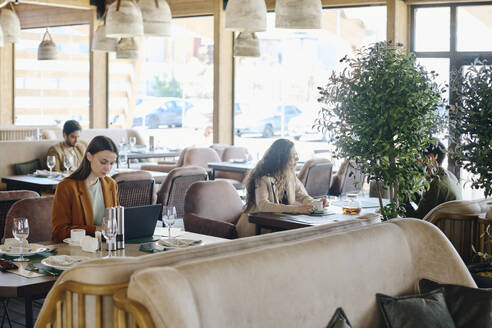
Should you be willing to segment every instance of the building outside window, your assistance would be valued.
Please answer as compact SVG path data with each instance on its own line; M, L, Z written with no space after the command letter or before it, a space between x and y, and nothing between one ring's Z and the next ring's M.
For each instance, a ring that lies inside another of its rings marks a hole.
M90 75L89 48L89 25L77 25L73 26L51 27L49 31L57 47L58 53L58 60L37 61L37 51L46 29L42 28L22 30L20 40L15 46L15 95L14 124L19 125L62 125L67 119L76 119L85 128L89 127L89 91Z
M332 71L340 68L339 60L346 55L351 55L356 48L386 39L386 6L371 6L337 9L323 9L322 30L296 30L278 29L274 27L275 13L268 13L267 18L268 30L257 35L260 40L261 58L235 57L234 120L234 144L245 146L253 152L253 157L260 158L268 146L277 138L284 137L293 139L301 159L307 160L320 151L319 157L330 157L332 148L327 142L328 136L313 129L313 125L321 106L317 101L319 97L317 87L325 84Z

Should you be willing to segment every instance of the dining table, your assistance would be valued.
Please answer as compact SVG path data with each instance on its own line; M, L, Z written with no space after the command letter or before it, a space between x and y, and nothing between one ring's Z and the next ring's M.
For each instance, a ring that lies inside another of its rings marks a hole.
M130 151L126 154L128 159L127 162L128 168L130 168L130 160L135 159L140 160L140 159L163 158L175 158L179 156L181 152L181 150L169 150L158 149L151 151L147 150L137 151Z
M7 272L0 272L0 298L5 308L5 302L10 298L20 297L24 299L25 315L25 326L29 328L33 326L34 321L33 314L33 300L41 298L47 294L54 284L60 272L56 270L43 270L36 272L27 270L33 266L29 263L39 262L39 258L34 255L26 258L32 259L32 261L20 262L14 262L20 267L16 270L10 270ZM79 246L75 246L64 243L57 243L50 241L38 243L46 246L48 255L54 252L58 255L82 256L91 259L97 259L109 256L104 243L102 250L94 252L85 252ZM161 227L155 227L154 236L147 240L141 239L142 240L127 241L124 249L113 251L111 256L129 256L134 257L148 255L149 251L142 251L142 245L151 245L160 238L167 238L168 235L167 228ZM171 228L171 235L179 239L200 240L201 242L198 246L228 241L226 239L184 231L178 228ZM5 257L5 254L0 254L0 258ZM173 250L165 250L168 252Z

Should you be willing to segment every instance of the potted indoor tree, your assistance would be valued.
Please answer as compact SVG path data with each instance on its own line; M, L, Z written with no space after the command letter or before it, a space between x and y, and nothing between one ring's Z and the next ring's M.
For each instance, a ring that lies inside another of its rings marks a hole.
M381 210L384 221L404 214L403 200L413 200L414 193L429 186L426 169L426 164L422 156L422 150L426 148L436 127L443 126L435 123L439 120L438 109L443 91L434 80L437 74L433 71L428 72L416 62L414 55L406 53L403 45L390 42L381 42L356 50L354 58L346 56L340 60L347 66L341 71L332 73L326 86L318 88L321 96L319 100L323 105L316 123L319 129L328 129L337 138L333 141L336 147L335 154L339 157L344 157L355 163L369 179L376 182ZM382 201L382 189L385 185L389 188L390 203L384 207Z
M456 73L452 83L456 101L450 112L450 121L456 131L454 138L456 145L455 159L467 170L473 174L471 187L478 189L483 189L485 198L492 196L492 67L488 62L477 59L463 72ZM483 262L470 265L469 267L478 285L484 287L492 287L492 255L486 251L492 244L492 235L490 231L491 227L487 226L485 230L480 236L483 241L484 248L472 248L478 256L482 258ZM486 214L488 219L492 219L492 207L490 203Z

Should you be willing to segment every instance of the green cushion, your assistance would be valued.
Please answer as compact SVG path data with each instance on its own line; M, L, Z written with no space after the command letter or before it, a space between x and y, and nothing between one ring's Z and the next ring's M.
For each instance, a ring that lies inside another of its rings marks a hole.
M337 308L329 323L328 322L327 328L350 328L352 327L346 315L341 307Z
M377 300L387 328L399 328L403 327L410 328L454 328L455 326L452 318L447 308L442 289L438 289L428 293L419 295L413 295L398 297L393 297L381 294L376 294Z
M419 284L420 292L425 293L442 287L448 309L455 323L456 327L492 327L492 291L484 289L472 288L463 286L448 284L442 284L426 279L420 279Z
M32 173L41 168L41 164L39 159L34 159L36 160L33 160L21 163L14 164L15 170L15 174L18 175L24 175Z

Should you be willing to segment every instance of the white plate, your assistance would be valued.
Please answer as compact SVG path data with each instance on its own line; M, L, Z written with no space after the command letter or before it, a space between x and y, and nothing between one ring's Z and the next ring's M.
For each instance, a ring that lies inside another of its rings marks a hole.
M70 256L64 255L71 258L75 261L69 265L59 265L50 263L50 258L56 257L57 256L52 256L42 259L41 262L43 265L54 268L60 270L65 270L69 269L76 264L89 260L91 258L84 256Z
M69 244L71 246L80 246L80 241L72 241L71 238L66 238L62 241L65 243Z
M36 254L48 250L48 248L43 245L39 244L31 243L26 247L22 247L22 255L24 256L28 256ZM4 245L0 245L0 254L4 254L10 256L19 256L21 255L21 251L20 247L16 246L8 245L9 246Z

